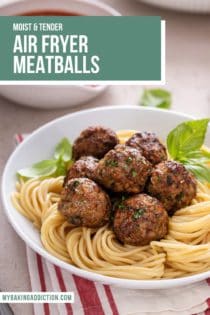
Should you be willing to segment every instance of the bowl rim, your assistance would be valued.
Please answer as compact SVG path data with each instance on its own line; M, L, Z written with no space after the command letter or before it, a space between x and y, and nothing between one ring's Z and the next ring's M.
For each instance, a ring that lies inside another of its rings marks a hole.
M99 8L109 13L113 16L121 16L121 13L117 10L108 4L102 2L89 0L72 0L75 2L81 4L90 5L88 6ZM20 4L25 4L32 3L33 5L34 1L32 0L3 0L1 4L0 2L0 12L2 8L3 9ZM66 3L69 3L69 1L66 1ZM62 3L61 5L61 10L62 8Z
M75 89L80 90L84 90L88 92L90 92L96 95L97 96L99 92L104 90L108 88L110 86L108 85L94 85L89 84L85 85L80 84L74 85L63 84L61 85L31 85L30 88L49 89L54 89L52 90L59 89L71 89L72 87ZM0 84L0 89L2 93L2 87L4 88L5 86L8 87L20 87L20 88L24 87L24 88L29 86L27 85L15 85L10 84L12 85L4 85L2 86ZM97 92L96 94L94 93Z
M83 115L92 112L120 110L138 110L143 112L145 111L160 112L173 115L180 116L180 118L195 119L192 115L184 114L178 111L165 110L153 108L138 107L134 105L123 105L121 106L106 106L79 111L59 117L41 126L31 133L22 143L17 146L8 159L3 171L1 186L1 192L3 204L3 209L11 225L19 236L29 247L52 263L72 273L84 278L106 284L132 289L162 289L179 287L201 281L210 277L210 270L205 272L185 277L172 279L146 280L135 280L105 276L94 272L85 270L67 263L59 259L51 254L42 246L37 245L33 240L27 238L20 226L14 221L9 209L11 206L7 200L5 189L7 181L7 174L10 168L10 165L15 156L21 151L23 146L35 135L39 134L43 130L60 121L69 117L73 117Z
M202 4L200 0L193 0L177 1L171 2L164 0L159 1L157 0L136 0L138 1L152 6L161 9L166 9L172 11L190 13L206 14L210 12L210 4L208 0L203 0Z

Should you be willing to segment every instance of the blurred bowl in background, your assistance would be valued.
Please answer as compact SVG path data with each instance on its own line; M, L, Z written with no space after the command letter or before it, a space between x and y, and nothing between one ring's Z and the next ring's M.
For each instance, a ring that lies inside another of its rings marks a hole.
M64 108L71 107L87 102L95 97L107 88L104 84L103 86L97 85L93 86L89 85L34 85L14 85L8 86L0 85L0 94L16 103L21 104L25 106L32 107L47 109Z
M138 0L138 1L154 5L160 7L168 9L183 11L187 12L202 13L209 13L210 11L210 0Z
M0 94L13 101L29 107L46 108L44 109L69 107L81 104L95 97L107 88L107 86L91 85L83 85L78 85L0 85ZM28 13L48 11L72 13L80 15L103 16L118 16L121 14L111 7L100 2L89 0L20 0L2 0L0 4L0 16L9 16L24 15Z

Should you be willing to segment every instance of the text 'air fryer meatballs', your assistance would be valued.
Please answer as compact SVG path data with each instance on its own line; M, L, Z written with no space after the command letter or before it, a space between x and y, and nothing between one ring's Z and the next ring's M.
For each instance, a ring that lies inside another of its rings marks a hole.
M102 160L99 161L96 171L97 181L106 188L116 192L138 193L143 191L146 182L151 172L151 165L141 154L137 149L133 148L123 145L117 145L115 148L107 153Z
M97 158L101 158L110 150L116 146L119 142L119 141L115 132L108 128L106 128L99 126L95 126L97 127L90 127L82 131L80 135L75 141L73 147L73 156L75 160L79 159L81 156L88 155L93 156Z
M77 226L83 226L93 228L98 228L106 224L109 220L110 213L111 209L111 205L109 197L96 183L91 180L87 178L76 178L70 180L64 188L61 194L61 199L58 204L58 209L67 219L70 224Z
M64 180L64 184L65 186L68 182L70 180L73 178L86 177L90 179L95 180L96 176L95 171L96 173L96 168L98 164L98 159L95 158L91 156L86 156L82 157L74 163L68 171L68 172Z
M166 211L161 203L157 199L145 194L138 194L127 199L121 202L116 210L114 220L114 226L113 224L114 231L118 239L123 243L133 245L145 245L149 244L152 240L158 240L162 238L167 234L168 230L168 216Z
M178 209L188 206L196 195L196 180L192 174L181 164L177 162L173 161L167 161L159 164L153 169L151 175L150 180L148 186L148 193L160 200L163 204L167 211L171 211L172 213Z
M139 132L134 134L131 138L127 140L126 145L133 147L139 150L144 157L154 165L166 160L167 160L167 154L166 147L162 144L158 138L155 133L147 132Z

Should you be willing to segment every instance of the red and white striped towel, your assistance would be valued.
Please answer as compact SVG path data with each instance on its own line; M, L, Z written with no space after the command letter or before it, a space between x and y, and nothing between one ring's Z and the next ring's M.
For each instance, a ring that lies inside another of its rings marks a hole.
M52 264L37 254L31 249L27 247L27 258L32 289L32 291L73 291L75 294L75 303L71 304L34 304L34 309L35 315L112 315L176 315L190 315L195 314L210 315L210 279L182 288L166 290L131 290L114 287L97 283L81 278L66 271ZM20 143L26 135L15 135L16 144Z

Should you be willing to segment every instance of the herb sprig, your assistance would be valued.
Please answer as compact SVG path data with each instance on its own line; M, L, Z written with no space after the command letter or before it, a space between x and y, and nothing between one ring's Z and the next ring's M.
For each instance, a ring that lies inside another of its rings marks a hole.
M27 168L20 169L16 174L24 179L36 178L55 177L63 175L65 175L69 166L72 161L72 148L71 144L67 138L63 138L57 145L55 148L55 151L52 159L44 160L34 164L31 166Z
M185 122L180 124L169 133L167 139L167 148L171 159L175 160L185 165L185 167L197 177L197 179L203 182L210 182L210 152L203 147L208 126L210 119L208 118L206 119L194 120Z
M164 89L157 88L155 89L145 89L141 97L140 104L141 106L150 107L155 107L165 109L169 109L171 106L172 101L172 97L170 92Z

